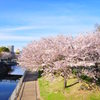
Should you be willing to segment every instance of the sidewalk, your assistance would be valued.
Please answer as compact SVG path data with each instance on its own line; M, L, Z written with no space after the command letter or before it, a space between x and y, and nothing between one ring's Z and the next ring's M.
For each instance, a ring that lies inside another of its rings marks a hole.
M37 79L38 77L38 73L37 72L31 73L33 72L27 72L27 73L24 79L20 92L18 98L17 96L17 100L40 100L39 94L38 83Z

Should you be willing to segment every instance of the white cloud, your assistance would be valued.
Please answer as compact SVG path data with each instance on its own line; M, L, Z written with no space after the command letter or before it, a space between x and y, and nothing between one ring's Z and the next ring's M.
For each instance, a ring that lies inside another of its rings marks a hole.
M20 36L8 35L0 35L0 40L6 41L5 40L9 41L10 40L23 41L30 41L34 40L34 37L30 36Z
M45 27L42 26L21 26L17 27L13 27L7 28L2 28L1 27L0 32L11 32L16 31L27 30L38 29L39 28L40 29Z

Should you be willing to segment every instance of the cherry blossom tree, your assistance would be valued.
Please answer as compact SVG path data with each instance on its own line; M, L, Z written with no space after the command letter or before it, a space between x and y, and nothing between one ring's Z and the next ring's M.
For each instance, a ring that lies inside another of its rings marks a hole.
M77 59L80 61L91 61L89 62L93 61L91 62L95 61L98 61L100 58L100 49L99 44L100 46L100 39L99 41L100 35L100 33L89 33L91 34L87 33L89 34L83 35L78 36L75 40L75 46L74 46L76 53L75 51Z
M13 57L11 53L9 52L2 52L1 51L0 56L1 54L0 59L11 59Z
M51 73L55 74L55 72L59 72L64 78L64 87L66 87L67 82L66 80L69 76L71 72L72 67L77 66L84 66L84 68L88 66L90 67L93 62L93 64L96 62L100 60L100 34L99 32L96 32L92 33L88 33L84 35L83 34L79 35L78 36L74 38L70 36L69 37L67 36L60 35L60 36L45 38L40 39L42 40L34 41L26 46L23 50L19 58L19 64L27 69L32 70L36 70L40 67L42 67L45 74L46 73ZM87 75L91 76L95 79L97 78L97 74L96 76L97 71L98 70L94 69L91 71L92 70L88 70L80 71L81 75L82 73L82 72ZM99 75L99 70L98 72L98 77Z
M77 63L77 67L79 65L80 67L80 61L81 63L82 61L81 66L85 66L84 67L82 70L84 69L84 71L80 71L82 75L84 73L86 75L94 79L95 80L97 80L100 76L100 71L98 70L98 66L93 64L97 63L96 62L100 61L100 33L99 31L97 32L98 31L90 33L84 35L80 35L76 38L75 38L74 42L75 40L74 45L74 51L75 51L74 55L74 59ZM93 66L95 67L90 67ZM75 67L75 64L74 65Z
M73 49L72 45L73 39L72 37L69 37L61 35L61 36L52 37L48 38L43 38L39 41L34 41L25 48L23 50L21 55L19 59L19 63L22 64L20 65L26 67L28 69L36 69L40 66L42 66L44 70L44 73L54 73L58 71L62 73L60 74L64 77L65 83L64 81L65 85L64 85L66 88L66 82L67 84L66 79L68 78L69 74L71 71L69 64L71 61L71 59L70 59L72 55L71 54L73 53L72 49Z

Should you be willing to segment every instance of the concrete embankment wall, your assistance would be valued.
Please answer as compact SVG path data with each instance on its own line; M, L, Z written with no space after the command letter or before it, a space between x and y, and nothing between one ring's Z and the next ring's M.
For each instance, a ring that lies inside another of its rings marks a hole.
M26 74L26 70L24 73L24 74L19 81L17 85L9 99L10 100L16 100L16 99L19 94L20 89L22 85L24 78Z

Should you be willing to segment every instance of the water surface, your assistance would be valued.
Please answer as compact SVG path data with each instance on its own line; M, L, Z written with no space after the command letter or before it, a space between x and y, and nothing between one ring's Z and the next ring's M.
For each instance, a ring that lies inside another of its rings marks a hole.
M0 100L8 100L10 96L15 88L19 80L19 79L14 80L12 79L8 79L10 78L5 79L1 78L3 79L0 79ZM7 74L12 75L23 75L24 71L24 70L20 68L22 67L16 66L11 66L12 71Z

